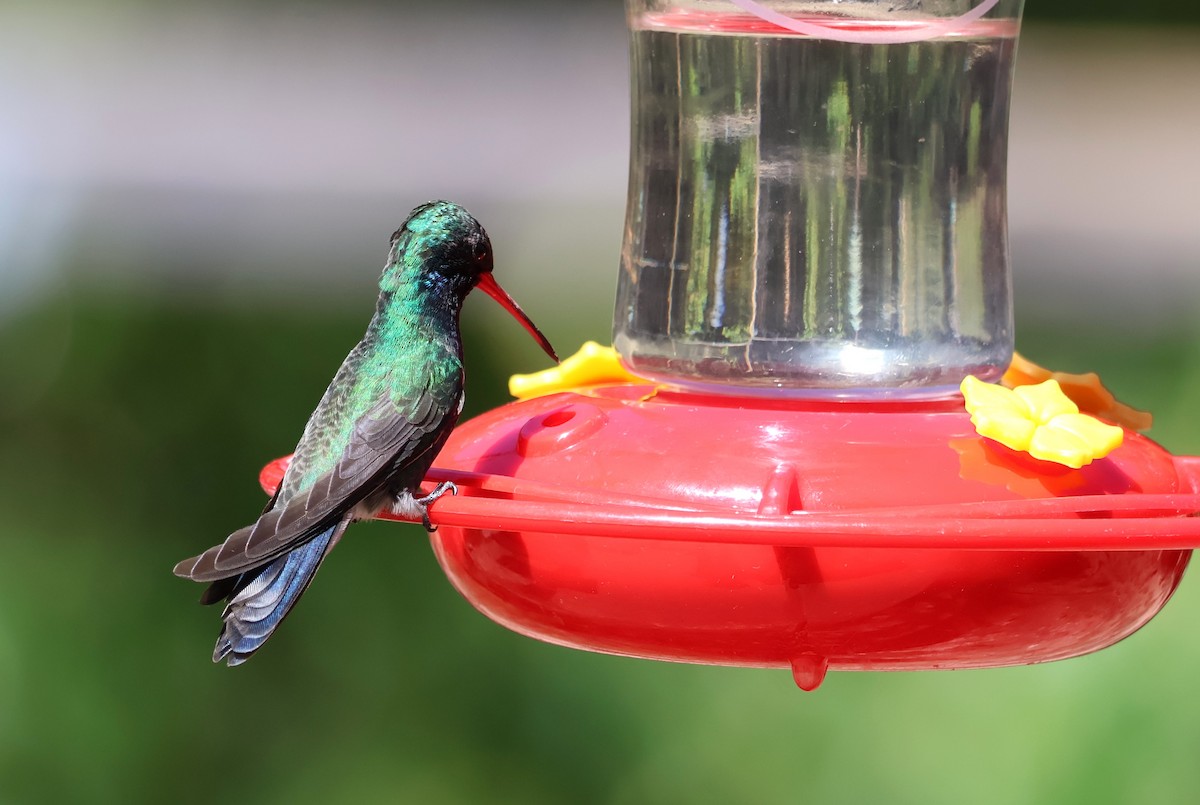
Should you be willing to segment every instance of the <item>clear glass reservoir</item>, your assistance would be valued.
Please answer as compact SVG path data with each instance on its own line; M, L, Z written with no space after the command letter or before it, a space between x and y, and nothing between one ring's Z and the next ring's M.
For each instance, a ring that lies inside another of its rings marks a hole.
M966 374L995 380L1011 359L1013 335L1006 211L1006 157L1010 89L1022 0L883 2L860 0L749 3L738 0L627 0L632 44L632 133L629 193L614 325L614 343L630 370L662 382L713 391L855 398L934 397L953 393ZM779 26L766 12L814 29L808 33Z

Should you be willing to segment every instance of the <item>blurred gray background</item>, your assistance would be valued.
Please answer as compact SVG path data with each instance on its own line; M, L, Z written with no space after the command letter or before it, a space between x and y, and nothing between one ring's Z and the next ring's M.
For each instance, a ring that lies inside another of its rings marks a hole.
M444 196L465 202L494 232L506 277L551 294L557 283L535 279L553 265L591 300L612 287L624 205L628 130L627 60L622 5L612 3L358 6L271 4L252 8L194 3L56 6L34 4L6 9L0 29L0 180L5 190L0 216L0 248L7 309L61 280L66 252L82 247L90 257L81 268L94 282L186 282L190 293L238 293L286 278L284 293L358 294L373 279L357 267L378 262L379 244L416 200ZM1038 24L1035 10L1020 47L1011 130L1010 219L1019 307L1075 315L1081 287L1109 312L1123 311L1138 321L1194 313L1200 296L1200 233L1194 189L1200 174L1200 39L1192 28ZM561 311L565 320L585 315L599 338L608 332L602 304Z
M169 575L171 565L248 521L263 503L254 476L265 461L291 450L307 414L369 315L388 236L415 204L437 196L465 203L492 233L500 278L565 354L586 338L608 341L625 196L628 114L625 21L620 2L404 4L133 2L0 3L0 512L0 803L71 802L597 802L1189 802L1200 788L1199 593L1190 577L1161 616L1131 639L1091 657L1039 667L951 673L833 675L815 694L797 692L785 672L675 666L566 651L514 636L475 613L444 581L418 527L359 525L268 650L236 672L208 665L218 612L193 605L198 589ZM1019 350L1056 369L1098 370L1123 400L1156 413L1153 437L1178 453L1200 453L1200 203L1200 34L1195 7L1168 0L1142 3L1031 3L1018 63L1011 133L1010 209ZM470 302L466 318L472 414L502 402L505 376L545 365L536 348L494 305Z

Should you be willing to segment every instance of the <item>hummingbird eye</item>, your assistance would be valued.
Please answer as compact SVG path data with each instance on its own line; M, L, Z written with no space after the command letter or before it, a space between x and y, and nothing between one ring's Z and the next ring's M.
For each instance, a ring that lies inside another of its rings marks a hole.
M474 260L480 271L485 271L490 270L490 253L486 246L480 246L475 249Z

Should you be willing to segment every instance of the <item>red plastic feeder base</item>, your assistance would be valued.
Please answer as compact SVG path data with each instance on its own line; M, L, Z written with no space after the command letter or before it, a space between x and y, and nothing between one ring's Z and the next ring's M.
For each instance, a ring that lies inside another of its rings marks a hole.
M1131 634L1157 613L1177 587L1200 533L1197 460L1175 457L1137 433L1109 456L1077 471L1036 461L978 437L959 401L882 404L777 402L694 396L629 385L562 393L504 406L458 426L429 479L455 479L461 492L432 506L434 551L453 585L482 613L519 633L564 646L630 656L695 663L790 668L800 688L819 686L827 670L899 670L994 667L1062 659L1101 649Z

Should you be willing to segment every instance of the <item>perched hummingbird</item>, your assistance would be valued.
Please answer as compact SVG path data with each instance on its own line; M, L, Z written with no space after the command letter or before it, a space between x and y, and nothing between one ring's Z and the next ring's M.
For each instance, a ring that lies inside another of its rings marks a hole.
M375 313L363 338L344 361L309 420L282 481L257 522L233 533L221 544L175 566L175 575L210 584L200 599L203 604L227 601L213 659L231 666L242 663L265 643L311 582L320 565L351 523L386 510L421 521L432 531L426 508L446 491L458 491L447 481L423 496L418 486L455 425L463 405L464 372L459 319L464 298L477 286L505 307L556 361L557 357L544 335L493 278L493 256L489 238L479 223L459 205L439 200L416 208L392 238Z

